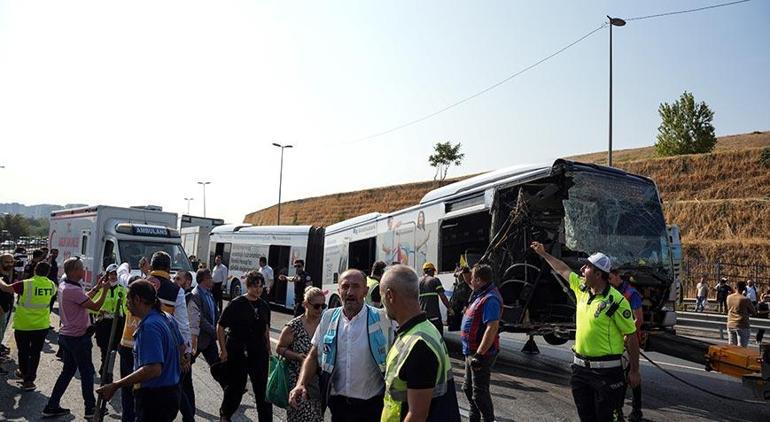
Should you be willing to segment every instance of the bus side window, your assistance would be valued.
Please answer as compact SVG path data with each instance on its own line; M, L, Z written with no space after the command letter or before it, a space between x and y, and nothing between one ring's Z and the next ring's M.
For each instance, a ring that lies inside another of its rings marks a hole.
M335 272L333 275L333 283L338 283L339 275L339 273Z

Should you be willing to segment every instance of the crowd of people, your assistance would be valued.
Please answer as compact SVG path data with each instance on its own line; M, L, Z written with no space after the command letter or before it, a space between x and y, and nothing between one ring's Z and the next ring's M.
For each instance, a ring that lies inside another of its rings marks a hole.
M107 400L120 393L122 421L193 421L197 412L191 366L202 354L212 379L222 387L223 396L219 412L220 420L227 421L238 411L250 381L259 421L272 420L273 407L266 395L272 352L270 336L271 310L263 296L273 275L266 262L244 275L245 293L226 304L221 301L221 290L230 273L218 256L213 267L171 274L171 257L162 251L140 262L141 275L131 276L127 263L107 266L90 289L84 287L85 267L79 257L65 259L60 280L52 270L51 254L35 252L21 274L17 274L17 259L10 255L0 256L0 308L4 322L15 302L14 333L18 350L18 377L21 391L33 391L42 347L51 328L51 304L57 299L60 322L58 341L63 367L41 416L50 418L71 413L60 404L75 373L79 371L86 418L98 414L96 394ZM493 269L486 265L458 268L452 299L447 299L433 263L425 262L420 276L408 266L375 262L369 275L351 268L340 275L337 289L343 306L328 310L325 292L313 286L301 260L294 261L296 276L278 278L295 284L295 317L283 326L274 354L287 361L287 421L320 421L328 409L333 422L403 421L460 421L460 415L453 372L443 334L442 304L446 309L447 324L460 330L464 369L462 390L468 402L470 422L496 420L489 384L500 347L500 325L504 302L493 280ZM576 335L571 388L580 420L610 420L621 418L626 386L633 387L632 420L641 420L641 393L639 369L640 328L642 323L641 296L600 252L589 257L579 274L546 251L542 244L533 241L531 248L566 281L576 297ZM727 309L753 307L750 297L727 295ZM98 372L91 357L94 337L101 357ZM113 377L110 358L119 355L119 377ZM103 386L93 388L97 373ZM746 335L736 330L737 342ZM738 283L739 292L748 286Z

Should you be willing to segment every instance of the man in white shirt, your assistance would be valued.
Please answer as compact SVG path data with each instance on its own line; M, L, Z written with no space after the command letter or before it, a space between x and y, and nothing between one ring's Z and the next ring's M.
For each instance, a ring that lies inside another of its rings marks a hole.
M259 267L258 271L263 275L267 288L267 294L271 294L273 290L274 278L274 274L273 270L267 263L267 258L262 255L259 259Z
M707 302L708 288L708 284L705 280L705 277L701 277L700 281L696 286L696 305L695 312L703 312L705 308Z
M212 275L213 285L212 292L216 305L218 315L221 315L223 302L223 288L224 284L228 278L228 268L222 262L222 257L218 255L215 258L215 265L212 271Z
M302 400L308 400L308 389L320 368L322 400L330 409L333 422L366 422L380 420L383 405L385 357L394 337L392 325L384 310L365 305L364 298L368 291L365 274L358 270L347 270L340 277L338 291L344 307L326 310L312 339L312 347L305 360L295 388L290 392L290 401L295 407Z

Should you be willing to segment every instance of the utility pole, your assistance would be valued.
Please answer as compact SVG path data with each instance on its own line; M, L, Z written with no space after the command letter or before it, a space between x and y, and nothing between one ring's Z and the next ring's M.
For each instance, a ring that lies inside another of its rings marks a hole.
M191 197L188 198L186 197L185 196L184 200L187 201L187 213L189 216L190 212L190 202L195 199Z
M281 202L282 180L282 173L283 163L284 149L294 147L291 145L283 145L276 143L272 143L272 145L277 147L281 149L281 156L279 176L279 189L278 204L278 208L277 225L280 225L281 213Z
M612 27L615 26L621 27L627 24L625 20L618 18L613 18L608 15L609 23L609 134L608 157L608 166L612 168L612 134L613 136L612 126L613 116L612 118L613 98L613 80L612 57Z
M206 217L206 185L210 184L212 182L208 181L198 181L197 183L203 186L203 216Z

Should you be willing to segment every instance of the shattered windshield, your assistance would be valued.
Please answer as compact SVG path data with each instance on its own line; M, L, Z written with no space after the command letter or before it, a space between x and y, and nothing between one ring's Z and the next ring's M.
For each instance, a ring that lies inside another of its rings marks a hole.
M605 173L580 171L568 173L574 185L568 190L568 199L563 202L565 213L564 222L567 247L574 251L581 251L589 254L600 250L611 257L613 267L632 266L670 267L666 226L656 189L653 183L642 180Z

